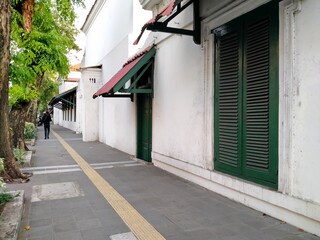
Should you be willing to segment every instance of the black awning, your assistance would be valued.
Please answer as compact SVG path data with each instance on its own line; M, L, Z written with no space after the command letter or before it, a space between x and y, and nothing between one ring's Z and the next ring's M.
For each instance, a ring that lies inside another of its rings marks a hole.
M73 95L76 95L77 87L75 87L71 89L57 95L52 98L48 104L49 105L55 107L59 109L62 109L64 103L68 104L69 105L75 105L75 103L71 101L68 100L69 97Z

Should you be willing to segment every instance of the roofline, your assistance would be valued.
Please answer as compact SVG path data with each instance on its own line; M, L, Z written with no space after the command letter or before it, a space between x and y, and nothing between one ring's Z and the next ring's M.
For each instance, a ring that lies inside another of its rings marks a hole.
M97 65L83 67L80 67L80 70L91 69L97 68L100 69L102 68L102 64Z
M91 8L87 16L85 21L80 29L80 30L86 34L94 21L98 15L102 7L105 3L108 0L96 0L92 7Z

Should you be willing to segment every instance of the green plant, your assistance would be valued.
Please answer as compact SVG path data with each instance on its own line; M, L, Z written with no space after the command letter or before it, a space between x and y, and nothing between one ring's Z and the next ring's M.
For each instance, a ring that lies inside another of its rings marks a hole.
M34 124L29 122L26 122L25 124L24 135L25 139L34 139L36 136L37 130Z
M12 194L4 192L1 192L0 195L0 206L5 204L6 203L10 201L14 198L12 195Z
M25 158L26 154L26 151L23 149L18 148L14 148L13 151L14 156L19 165L22 166L24 163Z
M6 188L6 186L1 176L0 178L0 193L4 192L4 191ZM0 158L0 174L4 169L4 165L3 163L4 159L2 158Z

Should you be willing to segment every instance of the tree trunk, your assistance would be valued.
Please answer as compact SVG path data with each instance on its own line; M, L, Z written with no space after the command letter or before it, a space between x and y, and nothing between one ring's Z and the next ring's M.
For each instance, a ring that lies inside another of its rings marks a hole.
M3 174L9 182L19 178L26 178L25 174L22 174L20 170L17 166L13 153L10 135L9 131L8 100L9 76L10 50L11 16L11 0L1 0L0 3L0 69L0 158L4 158L4 165L5 171Z
M33 99L35 100L32 100L31 105L29 109L28 114L26 120L27 122L31 122L35 124L36 127L37 125L36 126L37 122L37 116L38 106L37 99Z
M13 147L15 148L19 148L23 149L28 150L24 140L24 132L25 124L31 104L31 102L24 102L17 105L13 106L10 112L9 118L10 122L10 126L13 130L12 139Z
M23 27L26 32L30 32L31 30L32 24L32 20L34 13L34 9L35 1L33 0L24 0L23 2L22 11L23 19L24 19L23 23Z

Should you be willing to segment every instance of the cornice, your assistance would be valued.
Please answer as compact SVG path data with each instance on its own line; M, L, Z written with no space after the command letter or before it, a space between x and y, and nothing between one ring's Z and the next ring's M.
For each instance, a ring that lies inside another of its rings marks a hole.
M160 4L163 0L139 0L140 3L143 9L148 10L153 10L156 5Z
M108 0L96 0L87 16L85 21L82 27L81 26L81 31L83 31L86 35L88 31L95 19L98 15L104 5L107 1Z

